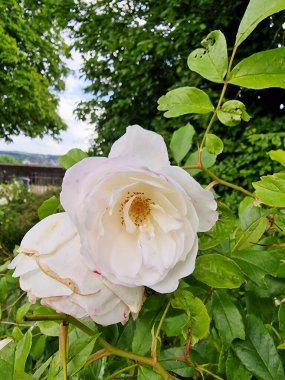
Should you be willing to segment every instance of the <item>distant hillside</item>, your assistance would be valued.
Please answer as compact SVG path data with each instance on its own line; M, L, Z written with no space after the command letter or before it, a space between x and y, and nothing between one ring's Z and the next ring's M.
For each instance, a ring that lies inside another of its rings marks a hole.
M49 166L58 166L58 162L57 161L59 156L55 155L36 154L32 153L13 151L1 151L0 149L0 156L3 155L8 155L14 157L22 163L31 164L37 164Z

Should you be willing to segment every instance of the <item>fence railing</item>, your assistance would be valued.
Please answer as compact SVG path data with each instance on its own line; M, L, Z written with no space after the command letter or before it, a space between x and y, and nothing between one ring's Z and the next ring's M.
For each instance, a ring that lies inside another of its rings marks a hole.
M37 192L42 192L51 187L57 187L61 186L63 177L65 172L62 168L56 167L41 166L8 164L0 163L0 183L8 183L15 179L20 179L27 178L31 188Z

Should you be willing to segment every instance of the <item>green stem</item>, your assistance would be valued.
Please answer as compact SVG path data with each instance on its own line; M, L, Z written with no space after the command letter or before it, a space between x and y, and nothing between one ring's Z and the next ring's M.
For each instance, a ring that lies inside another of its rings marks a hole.
M220 184L231 188L236 190L237 191L244 193L244 194L253 198L255 198L254 194L253 194L242 187L229 182L219 178L213 173L209 170L205 168L202 167L201 169L206 173L213 179L219 183Z
M210 375L214 378L218 380L223 380L223 378L222 378L210 371L204 368L205 367L196 366L196 369L200 372L204 372Z
M161 328L166 316L170 306L171 302L172 301L169 301L163 313L159 323L154 337L153 338L151 353L151 355L154 361L157 362L157 340L158 340Z
M164 380L169 380L172 378L169 374L158 362L154 362L153 358L143 356L135 354L131 352L124 351L118 348L111 345L101 337L98 337L97 340L98 343L112 354L122 357L130 359L152 367L154 371L161 375ZM65 314L52 314L48 315L42 315L28 316L24 317L24 321L41 321L48 320L52 321L59 320L64 320L69 322L80 329L88 335L92 336L96 334L96 332L85 325L79 321L75 318Z
M138 365L136 364L134 364L119 370L115 372L111 375L105 378L105 380L111 380L115 378L115 376L116 376L120 374L128 371L137 367Z
M228 84L228 78L230 73L234 58L236 53L237 48L236 45L233 49L230 59L228 67L226 76L222 90L221 94L216 107L215 108L212 116L204 134L200 145L198 149L198 165L201 165L201 155L202 149L205 143L206 138L216 118L218 110L220 109L223 100Z

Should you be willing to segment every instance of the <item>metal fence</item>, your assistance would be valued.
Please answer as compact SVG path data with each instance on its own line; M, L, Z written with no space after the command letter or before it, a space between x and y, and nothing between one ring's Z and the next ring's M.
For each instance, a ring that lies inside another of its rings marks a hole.
M23 181L30 185L31 190L37 192L43 192L50 188L55 188L61 186L63 177L65 172L62 168L56 167L40 166L26 165L22 165L8 164L0 163L0 183L8 183L15 179Z

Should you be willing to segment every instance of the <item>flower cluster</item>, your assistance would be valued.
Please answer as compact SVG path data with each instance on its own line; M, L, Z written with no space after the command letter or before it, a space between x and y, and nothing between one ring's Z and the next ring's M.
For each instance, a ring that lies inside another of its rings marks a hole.
M137 315L143 302L145 286L161 293L173 292L177 287L180 279L192 273L194 269L198 246L197 232L209 230L217 220L216 203L211 192L205 190L187 173L179 167L170 165L166 146L161 136L138 126L130 126L122 137L113 144L108 158L98 157L85 158L67 171L62 184L61 202L66 212L47 217L31 229L24 238L19 249L19 253L10 265L10 269L15 269L14 276L20 276L20 287L28 293L31 302L39 297L42 303L51 307L58 311L80 318L88 316L98 323L105 325L127 320L130 312Z

